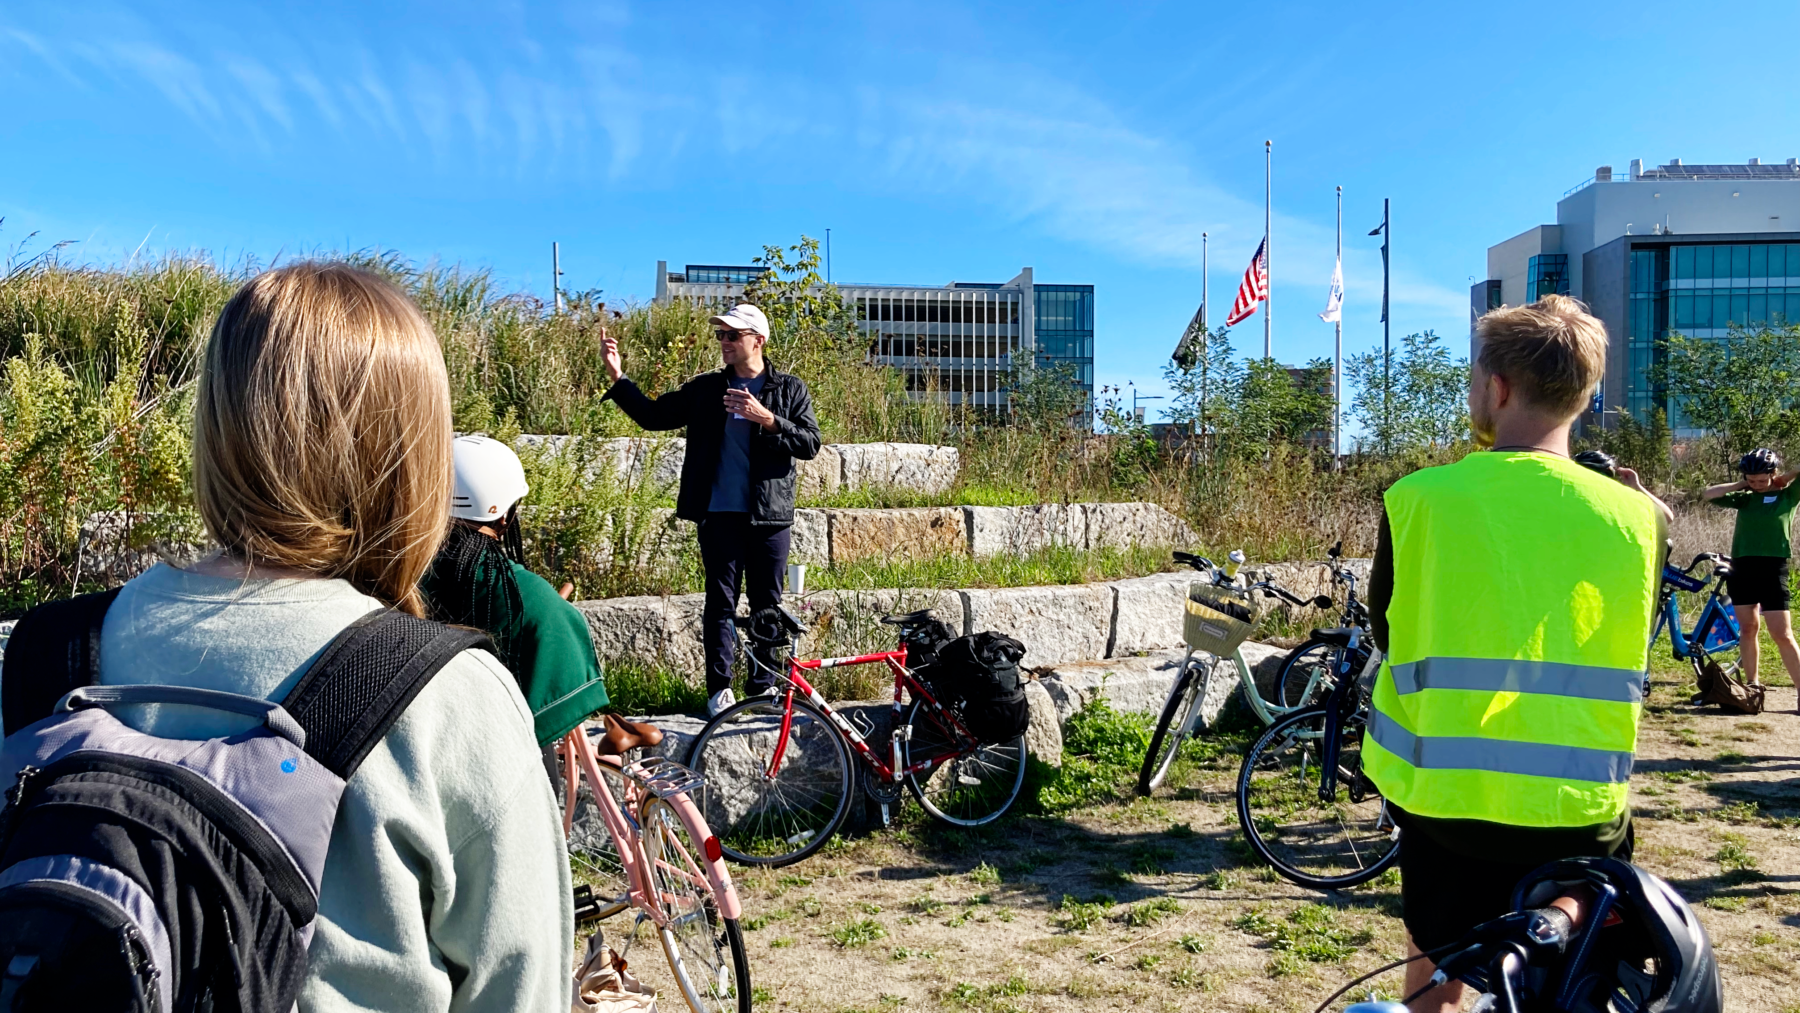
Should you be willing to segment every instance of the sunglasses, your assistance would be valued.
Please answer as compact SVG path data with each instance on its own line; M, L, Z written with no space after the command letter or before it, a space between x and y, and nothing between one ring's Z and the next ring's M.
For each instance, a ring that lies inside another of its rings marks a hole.
M748 336L750 332L725 329L720 329L715 331L715 337L722 342L734 342L742 340Z

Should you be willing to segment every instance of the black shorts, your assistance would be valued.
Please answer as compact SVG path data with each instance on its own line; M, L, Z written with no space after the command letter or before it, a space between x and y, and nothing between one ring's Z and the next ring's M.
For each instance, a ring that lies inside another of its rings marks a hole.
M1744 556L1734 558L1731 563L1732 572L1727 579L1727 592L1734 605L1757 605L1765 612L1790 611L1789 559L1785 557Z
M1512 894L1518 882L1551 859L1519 864L1470 857L1449 849L1403 817L1399 866L1401 873L1402 919L1416 947L1425 952L1456 942L1475 926L1513 911ZM1629 861L1632 851L1632 837L1628 829L1623 845L1612 854Z

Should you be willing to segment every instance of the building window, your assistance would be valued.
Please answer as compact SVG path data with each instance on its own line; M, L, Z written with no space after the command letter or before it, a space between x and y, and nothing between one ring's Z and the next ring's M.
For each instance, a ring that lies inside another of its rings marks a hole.
M1570 291L1570 282L1568 274L1568 256L1564 254L1541 254L1528 259L1526 303L1531 303L1546 295L1555 294L1567 295Z
M768 271L765 267L752 266L686 265L685 278L688 283L746 285Z

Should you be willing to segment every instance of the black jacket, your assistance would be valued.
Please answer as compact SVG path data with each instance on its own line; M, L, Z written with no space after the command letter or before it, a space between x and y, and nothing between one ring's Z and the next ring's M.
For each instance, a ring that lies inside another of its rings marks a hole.
M653 399L645 395L629 378L622 378L605 394L645 430L662 431L686 428L687 443L677 501L676 516L695 522L705 519L718 470L727 414L722 401L728 387L727 367L691 378L679 388ZM759 426L752 429L749 454L750 479L752 483L750 521L753 525L776 527L789 525L793 522L796 481L795 461L815 458L822 442L807 387L798 377L778 371L768 363L765 382L757 399L774 414L778 428L773 432Z

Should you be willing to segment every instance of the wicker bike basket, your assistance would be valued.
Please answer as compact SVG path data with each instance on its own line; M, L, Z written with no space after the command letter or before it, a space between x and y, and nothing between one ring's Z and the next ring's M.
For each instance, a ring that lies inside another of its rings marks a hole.
M1248 596L1239 589L1223 588L1197 581L1191 583L1185 605L1184 628L1184 642L1193 649L1221 656L1230 654L1249 636L1254 624L1254 615ZM1251 619L1240 618L1239 613L1251 615Z

